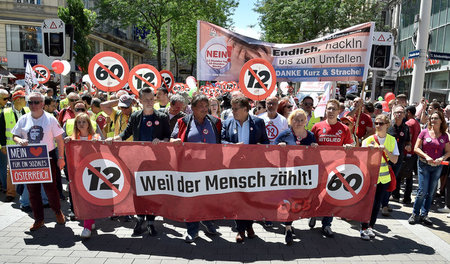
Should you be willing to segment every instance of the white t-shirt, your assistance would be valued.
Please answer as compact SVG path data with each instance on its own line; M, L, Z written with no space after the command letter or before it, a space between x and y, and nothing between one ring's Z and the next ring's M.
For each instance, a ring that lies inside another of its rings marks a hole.
M29 144L46 144L49 152L55 148L54 139L56 137L63 134L63 130L54 116L44 111L44 114L40 118L36 119L31 116L31 112L24 115L19 119L15 127L12 129L11 134L19 136L24 139L27 139Z
M266 131L271 144L273 144L277 136L283 131L289 128L288 127L287 119L283 116L277 113L277 117L274 119L270 119L268 116L268 112L261 114L259 117L263 119L265 123Z

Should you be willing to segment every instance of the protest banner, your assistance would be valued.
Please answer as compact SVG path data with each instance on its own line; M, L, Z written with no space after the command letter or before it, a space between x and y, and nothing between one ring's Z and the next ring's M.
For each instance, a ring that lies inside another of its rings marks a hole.
M67 160L75 213L79 219L101 218L116 215L153 214L179 221L197 221L209 219L243 219L285 221L317 216L332 215L360 221L368 221L371 213L381 159L381 150L372 148L353 148L347 151L342 147L323 146L315 147L301 146L235 145L185 143L181 144L163 143L155 144L144 142L115 142L111 145L100 142L82 141L70 141L66 147Z
M8 160L11 174L12 184L43 183L52 182L52 177L51 173L49 156L46 145L34 145L27 145L29 146L9 145L7 146Z
M354 26L320 38L303 43L293 44L280 44L270 43L250 38L236 33L204 21L198 21L197 30L197 80L208 81L213 80L238 81L241 68L249 60L257 58L269 61L275 69L277 82L286 81L298 82L303 81L366 81L373 37L374 23L370 22Z

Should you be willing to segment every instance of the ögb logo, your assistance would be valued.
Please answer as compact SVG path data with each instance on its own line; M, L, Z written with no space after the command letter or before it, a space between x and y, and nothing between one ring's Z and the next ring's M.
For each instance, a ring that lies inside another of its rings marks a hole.
M346 164L342 161L339 166L329 166L333 169L328 174L326 186L326 194L325 198L327 202L339 206L348 206L356 203L362 199L368 192L370 184L370 177L367 171L363 172L356 164Z
M226 47L220 44L213 44L207 48L206 52L206 56L205 56L207 64L211 67L215 69L220 69L226 66L231 60L230 61L231 53L231 47Z
M124 199L127 197L130 189L130 176L126 166L119 160L112 155L107 153L96 153L87 156L80 164L79 169L76 174L75 181L76 188L84 199L92 204L103 206L109 206L120 203Z

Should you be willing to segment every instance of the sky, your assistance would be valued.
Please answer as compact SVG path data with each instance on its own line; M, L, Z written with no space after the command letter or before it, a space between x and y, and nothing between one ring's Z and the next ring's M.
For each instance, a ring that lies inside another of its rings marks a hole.
M233 31L243 35L258 39L259 39L260 35L260 29L258 21L259 14L253 11L254 7L254 3L258 0L240 0L239 5L236 9L233 17L234 25L233 23L234 28ZM253 24L256 27L250 28Z

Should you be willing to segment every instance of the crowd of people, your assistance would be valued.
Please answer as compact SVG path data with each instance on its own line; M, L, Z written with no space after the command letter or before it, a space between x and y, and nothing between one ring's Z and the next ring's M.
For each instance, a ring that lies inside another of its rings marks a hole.
M437 190L439 195L445 196L446 206L437 210L450 216L450 183L447 179L449 171L448 166L443 165L450 156L449 130L450 108L435 101L428 103L424 100L418 105L408 105L406 95L400 94L389 102L389 109L385 109L381 102L371 102L355 96L329 100L326 104L324 117L314 116L314 98L308 95L301 97L285 96L271 96L262 101L251 101L238 91L223 94L217 98L209 98L205 95L196 93L190 96L186 93L172 94L163 86L155 90L148 87L140 89L138 97L123 89L110 95L97 91L93 93L83 91L75 86L65 86L65 93L58 97L54 89L39 88L28 94L21 85L14 86L0 86L0 164L0 188L6 195L5 202L13 202L18 194L21 210L32 213L35 221L29 230L34 231L44 226L44 208L49 207L54 211L58 225L66 222L60 204L67 192L71 207L67 215L71 220L75 220L70 189L64 193L61 169L67 178L71 177L65 168L64 143L73 140L104 140L109 144L120 141L174 142L194 142L210 144L268 144L285 145L339 146L350 148L357 146L382 148L383 152L371 217L369 223L361 223L360 235L363 240L373 239L376 235L374 228L379 213L387 217L392 210L388 201L401 202L407 204L412 203L413 178L417 177L419 186L408 223L433 224L428 214ZM50 156L53 182L42 184L13 185L7 164L6 145L17 145L25 146L32 143L47 144ZM147 232L151 235L157 235L153 215L126 216L128 220L137 219L133 234L137 236ZM252 219L237 219L236 224L236 243L256 237ZM199 235L200 222L187 222L186 242L193 242ZM322 232L327 237L334 236L331 226L334 217L324 215L322 219ZM292 244L295 233L291 222L285 222L285 240L288 245ZM85 220L81 237L87 238L92 235L94 219ZM218 234L213 221L201 221L207 233L214 235ZM317 219L311 218L308 226L314 227ZM265 225L269 227L274 224L266 220Z

